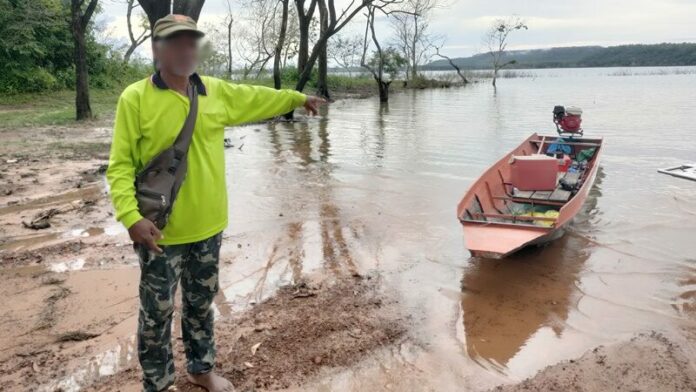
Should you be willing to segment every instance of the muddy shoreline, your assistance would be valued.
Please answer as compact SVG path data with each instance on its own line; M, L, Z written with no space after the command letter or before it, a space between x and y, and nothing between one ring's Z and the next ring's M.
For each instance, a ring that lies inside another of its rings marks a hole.
M582 357L547 367L534 376L515 385L495 387L491 392L554 391L652 391L675 392L696 390L696 372L693 361L682 347L661 334L653 332L649 334L641 334L625 342L595 348L585 353Z
M114 221L103 178L110 134L108 121L79 126L25 130L4 130L0 156L0 277L4 283L0 288L6 304L0 312L0 325L7 333L0 337L0 390L139 390L134 336L137 307L137 261L125 231ZM422 315L413 315L378 272L360 270L360 260L351 260L350 267L334 275L303 278L281 287L240 311L230 311L226 304L235 299L216 299L218 313L219 368L243 390L309 389L321 391L321 379L370 361L380 362L378 353L405 343L427 352L412 332L423 322ZM531 379L495 389L502 391L545 390L650 390L653 385L668 385L671 391L694 386L694 352L680 348L671 338L649 333L617 344L591 350L579 359L550 366ZM223 244L222 268L244 262L255 245L232 237ZM344 257L345 240L339 226L324 229L337 241L335 258ZM182 370L182 345L177 339L177 367ZM572 277L553 277L565 289ZM334 220L334 210L328 205L321 211ZM177 383L179 390L194 390L181 379ZM306 250L289 250L291 259ZM546 304L554 310L558 303ZM389 382L382 389L391 390ZM282 250L283 242L274 245ZM290 237L300 235L291 230Z

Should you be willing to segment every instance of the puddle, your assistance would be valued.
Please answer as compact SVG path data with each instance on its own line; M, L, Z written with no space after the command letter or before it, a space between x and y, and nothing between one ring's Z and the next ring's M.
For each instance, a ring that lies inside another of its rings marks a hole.
M52 232L54 233L34 234L5 238L3 242L0 245L0 251L18 251L30 248L39 245L43 245L46 243L52 242L60 238L66 233L58 232Z
M49 384L39 387L36 391L45 392L51 392L59 390L66 392L76 392L87 385L102 377L113 375L132 364L137 358L137 348L135 335L125 340L111 349L93 357L84 365L79 367L71 372L69 376L55 381Z
M93 185L56 195L43 197L25 202L7 206L0 208L0 215L3 215L28 210L39 209L86 199L95 199L100 197L103 190L100 185Z
M79 270L83 268L85 264L85 259L76 259L76 260L51 264L48 268L50 271L60 273L70 271L74 271Z
M0 251L9 251L14 252L29 249L40 246L44 246L48 243L57 243L63 240L67 240L81 238L95 237L103 234L110 236L118 235L126 232L122 225L116 223L105 227L93 227L86 229L79 228L63 232L51 232L25 235L6 238L0 245Z

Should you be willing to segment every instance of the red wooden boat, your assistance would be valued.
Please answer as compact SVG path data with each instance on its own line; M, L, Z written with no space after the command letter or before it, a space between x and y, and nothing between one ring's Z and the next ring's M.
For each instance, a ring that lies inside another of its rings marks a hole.
M576 132L569 132L559 128L559 136L540 136L534 133L513 150L484 172L482 176L473 183L457 207L457 215L464 229L465 244L473 256L491 258L505 257L527 246L541 244L558 238L564 234L565 227L580 210L588 195L597 174L603 142L603 138L584 138L578 124ZM513 165L526 160L548 160L548 154L565 158L566 166L562 168L558 160L553 160L558 169L550 187L540 190L528 189L528 180L537 185L540 173L528 172L520 174ZM573 137L563 137L569 133Z

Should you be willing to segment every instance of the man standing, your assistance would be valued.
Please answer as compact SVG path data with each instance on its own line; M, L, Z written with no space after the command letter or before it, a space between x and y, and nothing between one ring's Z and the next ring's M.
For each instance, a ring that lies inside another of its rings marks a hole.
M153 76L128 86L119 98L107 175L117 219L127 227L139 256L141 275L139 287L140 303L138 327L138 354L143 373L143 386L145 391L162 391L174 383L175 375L171 338L171 325L176 287L181 279L183 308L181 329L187 360L188 380L213 392L234 390L231 383L213 372L215 354L212 303L218 288L218 261L223 229L227 226L227 199L224 165L224 126L256 121L280 115L301 106L314 115L323 100L294 91L233 84L214 78L202 77L195 73L198 57L198 41L203 35L192 18L182 15L169 15L157 21L153 29L153 54L159 70ZM171 146L179 133L190 108L189 89L196 89L198 96L198 111L192 140L187 154L188 170L166 225L161 232L152 222L141 215L136 197L135 175L157 154Z

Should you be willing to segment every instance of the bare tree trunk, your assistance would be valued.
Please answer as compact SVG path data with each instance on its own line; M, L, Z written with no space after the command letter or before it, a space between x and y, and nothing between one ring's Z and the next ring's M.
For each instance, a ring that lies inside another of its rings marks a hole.
M228 15L229 21L228 19L227 30L228 35L227 38L227 49L228 53L227 64L228 62L227 73L228 79L232 79L233 64L232 49L232 29L234 20L232 15L231 8L230 4L228 0Z
M133 31L132 22L132 10L138 6L134 4L136 0L128 0L127 5L127 13L126 18L129 38L130 40L130 44L124 55L123 59L124 63L128 63L132 55L137 48L148 39L151 35L147 29L143 30L140 35L136 38Z
M304 5L305 0L295 0L298 18L299 39L298 58L297 68L299 74L302 74L308 62L309 54L309 32L311 21L312 20L317 0L310 0L310 6L305 12Z
M228 79L232 79L233 64L232 51L232 25L233 21L231 19L228 24L228 40L227 44L228 54L227 65L228 65L227 69Z
M86 53L86 44L83 30L73 25L73 33L75 42L74 55L74 61L76 68L76 119L81 120L91 118L92 114L89 95L89 80Z
M378 85L380 102L384 103L388 102L389 98L389 87L391 83L391 81L385 81L381 80L383 81L378 81Z
M198 21L200 14L202 8L206 0L173 0L173 7L172 12L175 14L179 14L186 15L190 17L196 21Z
M285 42L288 21L289 9L289 0L281 0L282 8L281 24L277 42L274 51L274 62L273 69L274 85L275 89L280 89L282 85L281 74L281 67L282 53Z
M98 0L90 0L83 12L82 5L83 1L79 0L71 0L71 31L74 42L74 59L76 83L76 96L75 100L76 110L76 120L82 120L92 118L92 113L89 98L89 79L86 54L86 44L85 33L92 15L97 5Z
M468 79L466 77L461 71L461 70L453 61L449 56L444 55L440 53L440 47L433 44L431 44L435 49L435 54L440 57L447 60L450 65L451 66L455 69L458 75L462 80L462 83L465 84L469 83Z
M416 58L417 42L419 35L419 30L418 21L419 15L413 13L414 25L414 34L413 39L411 43L411 80L414 81L417 77L417 63Z
M361 66L370 71L378 86L379 97L381 103L387 103L389 98L389 87L392 81L384 81L384 54L377 38L374 27L375 11L375 6L367 6L367 19L365 33L363 43L363 51L361 59ZM372 39L372 40L375 45L378 57L377 69L375 70L366 60L368 45L367 41L369 33Z
M129 63L131 57L137 47L132 45L131 44L124 54L123 61L125 63Z
M152 30L156 21L169 14L173 9L173 13L187 15L197 21L200 15L201 10L204 4L205 0L174 0L172 8L172 0L138 0L138 2L146 13Z
M311 70L316 62L320 51L317 49L322 45L326 45L328 37L322 38L320 38L315 45L315 50L313 50L306 62L305 66L300 74L296 87L296 91L302 91L311 77Z
M317 92L319 95L329 99L330 99L327 81L328 64L327 63L328 58L327 53L327 43L325 42L319 50L318 63L318 69ZM327 33L328 27L328 11L326 5L325 0L319 0L320 22L320 35L324 37Z
M302 91L306 85L310 78L312 69L318 58L321 50L326 46L329 38L340 31L363 9L373 4L374 0L365 0L356 4L352 10L348 9L341 11L340 16L337 16L335 4L334 0L324 0L328 2L329 23L325 33L320 35L311 52L300 74L296 87L296 91ZM313 0L314 4L317 1Z
M140 4L147 16L150 24L151 32L154 27L156 21L170 13L171 7L171 0L138 0L139 5Z

